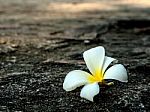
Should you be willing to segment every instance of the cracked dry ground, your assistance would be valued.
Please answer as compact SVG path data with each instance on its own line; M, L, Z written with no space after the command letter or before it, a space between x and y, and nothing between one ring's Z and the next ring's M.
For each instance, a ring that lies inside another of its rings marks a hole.
M93 112L97 111L112 112L116 111L117 112L127 111L143 112L149 111L150 103L150 70L150 17L148 8L133 7L129 4L127 8L122 2L119 7L120 9L113 11L112 10L106 11L95 9L91 11L80 11L75 12L71 10L73 12L58 11L54 6L59 6L63 3L54 4L48 1L37 0L36 2L32 1L14 0L15 1L7 0L4 2L0 1L0 112L35 112L70 111ZM129 77L129 82L124 84L116 81L114 86L107 88L101 88L100 94L96 95L94 99L95 101L92 103L79 97L81 87L71 92L67 92L63 90L62 85L64 78L68 72L75 69L88 70L83 60L82 53L88 49L99 45L104 46L106 50L106 54L119 60L119 63L123 63L127 69ZM77 1L72 3L62 2L71 5L71 7L80 5L81 1Z

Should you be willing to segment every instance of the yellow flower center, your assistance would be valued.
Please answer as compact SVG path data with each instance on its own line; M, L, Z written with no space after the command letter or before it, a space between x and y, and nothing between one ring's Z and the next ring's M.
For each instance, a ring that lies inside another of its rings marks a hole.
M112 82L108 82L107 84L103 78L103 74L104 72L99 71L101 70L96 70L95 74L89 76L88 79L89 83L92 83L97 82L101 84L101 85L105 85L110 86L115 84Z
M101 71L97 70L95 73L95 74L89 76L88 79L90 83L97 82L98 82L102 83L103 81L103 75Z

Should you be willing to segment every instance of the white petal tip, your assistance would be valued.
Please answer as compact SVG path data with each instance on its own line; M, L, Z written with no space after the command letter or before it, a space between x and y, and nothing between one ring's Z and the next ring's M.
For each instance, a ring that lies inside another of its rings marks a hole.
M94 96L98 94L100 90L99 91L99 87L98 83L94 83L92 84L88 84L83 87L80 94L81 97L86 99L92 102L93 102L93 100Z
M80 94L80 97L83 98L84 98L92 102L94 101L93 98L94 97L87 97L89 98L85 97L85 95L84 94Z
M66 91L71 91L71 89L67 88L66 84L64 82L63 84L63 89Z
M111 67L106 71L104 75L104 79L113 79L117 80L121 82L128 82L128 78L127 71L124 66L120 64L117 64Z
M95 47L88 50L83 53L83 57L88 68L92 74L94 74L99 71L100 72L102 67L105 55L105 51L104 47L100 46L96 47Z
M88 80L88 76L91 75L86 72L79 70L75 70L70 72L66 75L63 85L63 89L66 91L71 91L75 89L80 86L84 85L88 82L87 78Z

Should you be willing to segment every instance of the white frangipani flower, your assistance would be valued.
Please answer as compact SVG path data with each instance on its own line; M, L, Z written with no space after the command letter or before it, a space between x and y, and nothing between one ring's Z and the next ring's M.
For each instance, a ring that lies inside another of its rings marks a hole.
M99 93L100 89L98 83L108 85L113 84L111 83L106 83L105 80L108 79L112 79L117 80L123 82L127 82L128 80L127 72L125 68L122 64L116 64L109 68L108 67L113 61L117 61L116 59L109 57L105 56L105 51L104 47L100 46L93 48L86 51L83 54L84 59L87 66L90 72L90 73L85 72L85 71L78 70L74 70L68 73L65 78L63 85L63 89L67 91L71 91L75 89L80 86L85 85L82 89L80 95L82 97L88 100L93 101L93 97Z

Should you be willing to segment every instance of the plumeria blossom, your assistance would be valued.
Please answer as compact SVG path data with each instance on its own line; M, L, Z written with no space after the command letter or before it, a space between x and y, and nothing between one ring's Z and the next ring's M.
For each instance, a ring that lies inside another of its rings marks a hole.
M63 89L67 91L71 91L75 89L80 86L84 85L84 86L81 91L80 95L81 97L91 101L93 101L93 97L99 93L100 89L99 84L110 85L114 83L112 82L106 83L107 78L108 79L112 79L117 80L123 82L127 82L128 80L127 72L125 68L122 64L116 64L112 66L109 69L108 67L112 62L117 61L116 59L109 57L105 56L105 51L104 47L100 46L94 48L92 48L84 52L83 55L84 60L90 72L90 73L80 70L74 70L68 73L65 78L63 85Z

